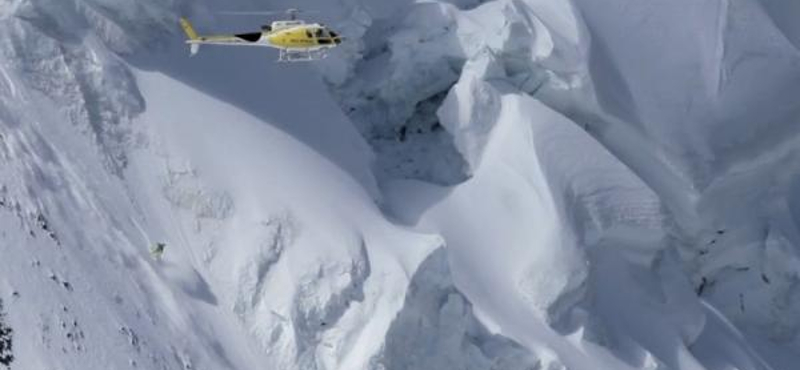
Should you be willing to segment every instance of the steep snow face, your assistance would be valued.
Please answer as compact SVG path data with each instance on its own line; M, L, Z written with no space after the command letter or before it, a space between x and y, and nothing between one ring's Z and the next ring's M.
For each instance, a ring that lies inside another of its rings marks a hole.
M659 145L664 154L694 184L704 189L711 180L740 161L781 143L795 133L786 122L797 116L797 108L789 96L793 95L800 71L797 49L755 1L685 2L630 5L626 1L601 5L588 1L578 2L588 23L595 48L591 63L597 72L593 74L603 108L641 130ZM617 72L601 76L601 72L609 70ZM639 32L630 34L631 27L637 27ZM772 1L776 4L789 2Z
M178 5L146 2L132 3L111 9L104 2L84 1L21 1L3 4L2 28L5 36L2 41L3 68L4 104L9 105L22 101L34 106L42 99L53 103L56 115L94 137L105 158L106 165L118 172L126 165L124 146L134 140L129 126L130 120L145 109L143 97L137 91L133 76L119 56L112 52L125 53L158 40L172 28L172 13L166 10ZM25 110L8 108L3 110L11 116L6 118L8 125L38 118L14 116Z
M280 131L182 86L165 81L165 76L146 74L138 76L143 93L153 100L141 120L150 124L148 135L154 140L150 146L159 156L153 159L150 151L141 151L133 163L138 184L135 198L147 215L157 215L152 227L167 239L186 246L185 252L164 260L167 264L203 266L220 306L235 316L252 336L267 362L283 368L364 368L371 355L377 353L393 316L400 308L408 282L407 271L413 271L426 255L441 245L441 239L405 232L384 221L366 191L340 170ZM154 182L151 171L164 165L163 180ZM267 158L292 158L290 162L272 161ZM212 148L226 148L227 155L221 155ZM324 192L319 189L319 184L326 184ZM200 101L204 109L194 107Z
M215 2L94 0L13 0L0 5L0 94L0 303L0 358L16 368L353 369L416 369L458 367L473 369L792 369L797 351L798 181L795 171L793 87L797 78L797 33L788 16L797 10L789 1L628 2L515 0L424 2L400 1L277 1L270 6L317 9L350 40L325 61L312 67L273 65L266 50L208 49L189 60L174 23L178 15L192 15L200 30L242 29L244 20L214 17ZM147 251L154 242L167 242L164 258L155 261ZM226 3L235 9L253 9L253 2Z
M684 2L632 3L576 1L588 26L592 44L589 66L599 108L585 105L581 109L595 112L591 118L570 112L576 119L596 128L598 138L610 147L660 194L681 232L690 235L683 239L682 258L688 261L698 292L719 307L728 317L757 337L774 339L772 346L797 342L791 311L796 310L796 298L790 287L795 279L782 261L796 260L797 225L793 216L793 194L796 123L800 117L795 98L800 65L795 29L783 18L797 12L790 1ZM625 144L612 138L624 131L635 131L640 140L657 149L653 163L664 163L663 172L675 174L671 179L646 169L641 160L623 152ZM681 197L664 190L675 187L679 185L689 197ZM782 357L770 352L774 360Z
M109 50L131 51L136 43L148 41L162 30L158 17L146 17L137 25L147 27L147 33L130 31L138 36L125 35L122 26L108 18L124 14L106 16L100 4L70 1L13 1L0 4L2 39L0 43L0 159L0 185L3 265L0 289L8 314L6 323L14 330L12 368L65 367L102 368L147 367L151 368L192 367L193 360L217 366L229 366L225 351L207 334L217 330L222 339L229 335L215 324L207 324L191 311L176 321L167 320L165 307L176 307L175 298L158 282L158 272L138 255L147 243L135 226L139 217L120 178L128 162L127 148L137 145L130 120L145 109L145 101L135 86L134 76L120 57ZM127 9L141 15L148 8L160 16L170 17L156 5L140 2ZM204 285L192 268L185 268L187 281L202 290ZM177 334L195 326L198 335L176 341Z
M402 230L388 223L374 205L366 152L359 152L360 141L334 104L327 104L321 83L313 100L323 119L309 120L304 128L341 132L319 147L311 147L253 116L210 97L158 72L145 73L130 67L119 54L136 51L136 47L172 32L177 4L66 2L17 2L3 5L2 81L0 141L0 253L3 257L0 286L4 308L3 328L13 328L13 368L215 368L255 369L267 364L289 368L365 368L371 356L379 352L392 319L402 305L410 273L442 240ZM186 62L183 52L179 61L164 56L134 62L170 72ZM153 261L147 250L155 241L168 244L163 260ZM217 60L200 60L201 67L212 68ZM295 80L288 75L275 90ZM309 73L306 69L295 69L295 76ZM286 106L278 121L293 110Z
M764 0L760 2L764 9L780 29L785 37L789 39L794 44L796 48L800 47L800 29L797 24L798 23L792 21L800 12L800 7L796 2Z

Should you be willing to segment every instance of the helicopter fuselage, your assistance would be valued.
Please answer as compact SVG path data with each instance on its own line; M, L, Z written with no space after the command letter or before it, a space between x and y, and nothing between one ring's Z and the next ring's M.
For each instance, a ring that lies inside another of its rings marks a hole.
M199 35L187 19L181 18L180 23L188 38L186 43L190 45L191 55L197 54L201 45L261 46L270 47L280 49L280 61L305 60L313 60L324 58L327 54L327 50L334 48L343 42L343 38L327 27L318 23L308 24L298 19L276 21L267 26L263 26L260 31L230 35ZM301 53L305 53L305 58L296 58ZM315 52L319 55L311 55Z
M303 24L276 28L274 23L271 31L263 33L262 38L270 46L281 49L298 49L302 50L309 49L315 50L335 47L341 43L342 39L334 32L322 25L318 24Z

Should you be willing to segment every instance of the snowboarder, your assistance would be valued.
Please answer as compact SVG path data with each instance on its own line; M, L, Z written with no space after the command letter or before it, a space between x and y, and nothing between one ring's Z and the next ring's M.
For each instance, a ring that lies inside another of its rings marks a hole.
M150 250L151 257L156 260L160 262L167 244L159 242L153 245Z

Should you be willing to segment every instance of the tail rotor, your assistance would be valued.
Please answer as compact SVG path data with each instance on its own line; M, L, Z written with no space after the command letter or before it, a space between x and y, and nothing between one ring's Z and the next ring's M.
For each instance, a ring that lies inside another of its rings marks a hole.
M180 24L186 35L188 39L187 43L190 47L190 53L192 56L196 55L199 51L200 45L198 42L200 41L200 37L189 20L185 18L180 18Z

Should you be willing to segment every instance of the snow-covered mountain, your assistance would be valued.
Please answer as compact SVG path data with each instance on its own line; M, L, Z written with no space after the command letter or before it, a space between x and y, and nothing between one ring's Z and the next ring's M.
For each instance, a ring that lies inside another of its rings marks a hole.
M791 0L606 0L298 1L8 0L0 4L0 369L481 369L618 369L793 370L800 361L800 171L800 26L800 7ZM190 59L177 23L178 16L190 16L200 31L248 30L264 20L221 17L216 11L280 9L289 7L319 11L307 14L341 31L349 40L318 64L275 64L273 50L208 48ZM154 242L168 245L161 261L149 255Z

